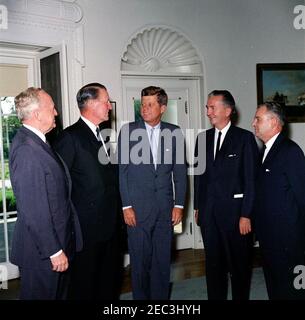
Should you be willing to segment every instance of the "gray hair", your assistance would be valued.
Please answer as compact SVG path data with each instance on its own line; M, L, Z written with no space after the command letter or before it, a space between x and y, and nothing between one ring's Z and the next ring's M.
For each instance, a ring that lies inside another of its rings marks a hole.
M33 111L38 109L39 107L39 93L44 90L40 88L31 87L18 94L15 98L15 103L17 115L20 121L23 121L29 119Z
M286 117L284 109L279 103L273 102L264 102L264 103L258 106L258 108L262 107L266 107L267 111L270 113L271 113L277 117L282 127L283 126L285 125Z

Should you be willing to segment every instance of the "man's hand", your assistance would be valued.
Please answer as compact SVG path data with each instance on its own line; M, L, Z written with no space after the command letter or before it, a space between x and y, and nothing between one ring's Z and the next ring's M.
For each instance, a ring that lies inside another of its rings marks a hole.
M183 215L183 209L181 208L174 207L172 211L172 225L174 226L181 222Z
M127 208L123 210L123 214L125 223L129 226L134 227L136 226L136 217L135 212L133 208Z
M239 225L240 233L243 235L245 235L251 232L251 223L250 219L245 217L241 217L239 221Z
M64 252L63 252L58 255L58 256L51 258L50 258L52 265L53 272L54 271L59 272L63 272L67 270L69 265L67 256L66 256Z
M198 217L199 211L200 210L196 209L194 211L194 216L196 224L198 225Z

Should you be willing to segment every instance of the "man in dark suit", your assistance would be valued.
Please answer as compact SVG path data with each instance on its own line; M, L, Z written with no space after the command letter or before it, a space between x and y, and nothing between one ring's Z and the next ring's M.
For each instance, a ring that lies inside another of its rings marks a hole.
M120 189L123 206L124 219L127 225L128 243L131 265L133 298L141 300L169 299L170 259L173 226L179 223L182 217L186 191L186 169L184 153L184 141L182 133L179 127L161 121L162 114L165 112L168 98L166 93L162 88L150 86L141 91L141 115L143 120L125 125L121 130L118 143L119 153L119 165Z
M79 90L77 94L77 100L81 118L74 124L63 131L55 142L54 147L64 160L69 168L72 179L72 199L78 213L84 240L84 249L76 255L72 268L72 278L69 293L69 299L97 299L101 300L116 299L118 291L117 284L119 276L118 245L118 235L117 231L119 207L120 207L117 167L109 161L110 154L98 126L109 119L108 113L111 109L108 92L104 86L98 83L90 83Z
M29 88L17 96L15 100L17 114L23 125L19 130L14 138L10 151L10 172L13 189L16 197L18 215L14 231L11 255L11 262L19 266L21 278L21 286L20 299L66 299L68 275L66 271L76 250L80 250L82 245L81 233L78 219L70 199L70 178L65 169L64 165L46 142L45 134L55 128L55 118L57 114L52 99L46 92L39 88Z
M296 143L285 137L282 131L285 121L285 117L282 107L275 103L266 103L258 106L253 123L256 136L264 142L264 152L258 175L255 208L255 230L257 234L263 259L263 266L269 299L292 299L305 298L304 289L297 290L294 286L294 268L298 265L305 265L305 259L305 158L302 150Z
M195 215L202 232L206 261L206 275L208 298L222 300L227 299L228 271L230 275L233 299L248 299L249 293L251 262L251 217L254 201L255 177L258 158L258 149L253 134L246 130L237 127L232 124L230 119L235 112L235 102L233 96L227 90L215 90L208 95L206 110L211 123L215 127L200 134L196 142L195 158L199 152L199 148L206 148L206 168L203 174L195 176L195 191L194 203ZM206 144L202 143L202 139L206 139Z

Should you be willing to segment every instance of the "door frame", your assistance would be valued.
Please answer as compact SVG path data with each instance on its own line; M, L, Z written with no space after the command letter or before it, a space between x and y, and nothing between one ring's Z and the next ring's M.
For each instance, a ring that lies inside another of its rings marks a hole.
M38 74L38 82L41 87L41 77L40 60L54 54L59 53L60 67L61 94L62 110L62 123L64 128L70 124L70 109L64 106L69 106L69 100L68 79L67 58L66 45L64 41L59 45L55 46L51 48L47 48L37 54L36 59Z

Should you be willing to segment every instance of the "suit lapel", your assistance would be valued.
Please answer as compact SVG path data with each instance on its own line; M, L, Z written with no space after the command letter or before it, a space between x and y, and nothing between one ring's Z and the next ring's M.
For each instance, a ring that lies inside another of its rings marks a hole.
M222 146L220 150L221 159L222 158L223 158L226 153L227 148L233 144L234 136L234 127L235 126L231 125L225 136Z
M233 144L234 138L234 132L235 127L232 125L231 125L226 134L224 140L222 144L216 160L215 163L215 165L222 162L227 152L228 147L229 147ZM215 138L214 140L215 132L215 128L213 131L213 146L212 150L213 154L213 160L214 158L214 144Z
M95 152L97 153L97 157L99 153L101 149L102 151L106 156L106 153L104 149L102 141L98 141L96 137L92 131L86 123L80 118L76 124L80 134L80 139L83 140L85 145L89 148L90 148L91 152Z
M280 149L282 144L285 140L285 137L283 133L280 133L278 137L276 139L274 143L268 153L262 165L264 166L265 165L273 159Z
M162 135L163 130L167 129L166 125L161 120L160 125L160 131L158 143L158 153L157 166L156 170L160 169L160 165L165 163L165 159L166 155L165 156L165 151L167 148L166 144L165 146L166 137L164 140L164 137ZM172 153L171 156L172 163L176 155L174 153L173 155L174 149L174 145L173 147L174 140L171 136L171 144L170 149ZM155 170L154 165L152 167L154 171ZM151 156L152 158L152 154L151 152Z
M101 145L102 143L98 141L96 137L91 130L87 124L80 118L77 123L77 126L81 132L81 136L85 138L83 139L87 142L90 142L96 149L96 147Z
M214 164L214 144L215 130L214 128L207 130L206 140L207 139L206 144L207 154L206 153L207 160L206 158L207 164Z
M166 129L163 122L161 120L160 125L160 131L158 143L158 152L157 165L156 170L160 169L160 164L164 163L164 153L165 147L164 142L164 138L162 138L162 134L161 134L164 129ZM153 169L155 170L154 166L153 164ZM152 155L151 156L152 158Z

